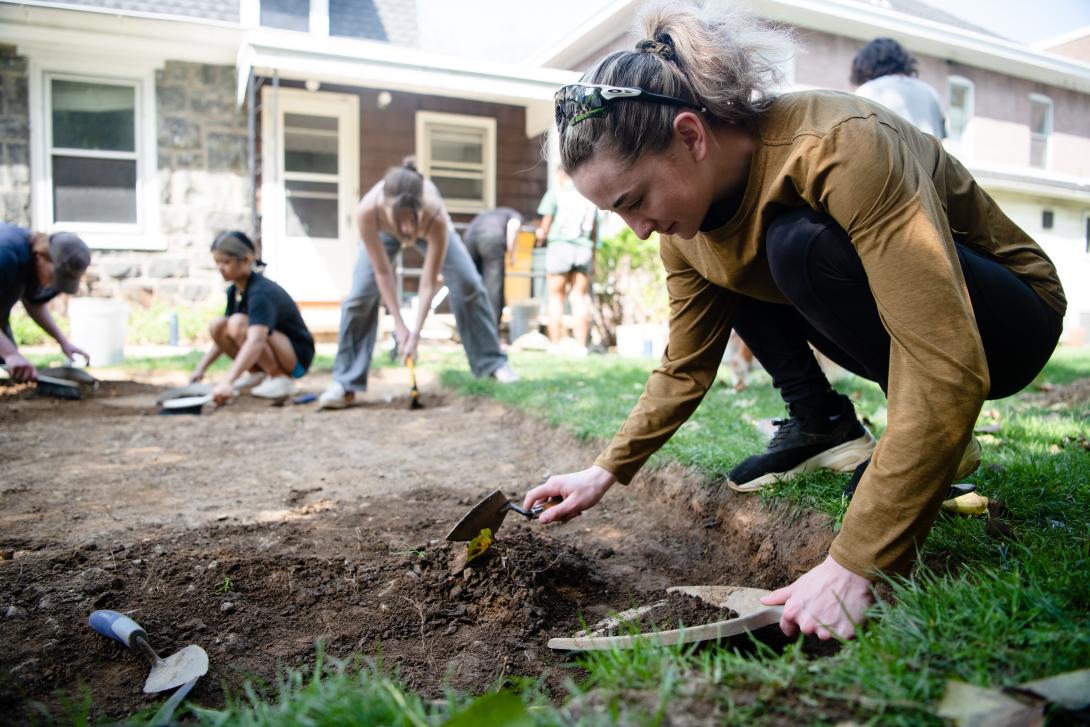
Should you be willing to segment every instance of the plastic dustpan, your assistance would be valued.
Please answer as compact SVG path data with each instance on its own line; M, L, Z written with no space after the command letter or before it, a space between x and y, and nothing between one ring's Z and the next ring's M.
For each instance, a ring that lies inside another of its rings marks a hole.
M697 597L720 608L729 608L739 614L736 618L678 629L636 634L604 635L623 624L642 618L665 605L666 601L637 607L611 616L568 638L555 638L548 641L548 647L555 650L582 651L621 649L633 648L641 643L665 646L728 638L780 622L783 606L766 606L760 603L761 598L769 594L768 590L736 586L674 586L665 590Z

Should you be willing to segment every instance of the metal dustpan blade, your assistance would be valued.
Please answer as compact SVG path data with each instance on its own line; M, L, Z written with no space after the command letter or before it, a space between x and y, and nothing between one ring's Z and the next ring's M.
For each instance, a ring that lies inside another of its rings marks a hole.
M457 541L469 541L476 537L482 529L489 528L494 534L502 524L508 510L509 500L501 491L497 490L491 494L471 509L451 530L446 536L446 540Z
M148 676L143 689L144 693L153 693L168 690L182 685L207 673L209 664L207 653L198 645L189 645L157 663L152 669Z

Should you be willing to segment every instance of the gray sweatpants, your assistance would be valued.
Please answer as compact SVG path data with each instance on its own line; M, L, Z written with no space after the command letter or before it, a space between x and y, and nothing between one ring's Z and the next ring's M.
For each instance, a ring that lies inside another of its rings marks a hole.
M495 316L480 277L458 233L450 229L446 254L441 269L460 336L473 374L479 377L490 375L506 363L507 358L500 348ZM361 240L350 293L342 305L337 353L334 363L333 378L349 391L366 391L368 374L377 337L380 295L372 264ZM400 248L399 241L382 232L381 238L389 259L394 260ZM419 239L415 246L425 254L427 242Z

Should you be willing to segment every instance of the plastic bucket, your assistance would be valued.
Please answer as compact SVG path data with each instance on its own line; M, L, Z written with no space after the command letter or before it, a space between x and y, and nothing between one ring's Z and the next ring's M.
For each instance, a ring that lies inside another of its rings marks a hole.
M128 307L124 301L112 299L80 298L71 298L68 305L70 328L69 337L74 344L88 352L91 366L100 366L116 364L123 362Z
M510 304L510 313L509 337L512 342L525 334L538 329L538 319L540 312L540 303L534 299Z
M623 324L616 327L617 353L622 356L640 358L660 358L664 352L668 333L668 327L660 324Z

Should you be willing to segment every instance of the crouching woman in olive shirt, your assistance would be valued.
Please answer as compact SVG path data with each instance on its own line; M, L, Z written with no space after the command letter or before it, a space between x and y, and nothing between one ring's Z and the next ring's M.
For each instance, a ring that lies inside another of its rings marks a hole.
M212 322L210 329L213 345L199 363L191 378L194 383L202 379L208 367L223 353L235 360L227 376L213 391L217 403L225 403L238 393L247 390L254 396L275 399L291 395L295 390L294 380L303 376L313 361L314 342L295 303L284 289L255 270L256 250L252 241L243 232L230 231L219 234L212 245L211 251L222 278L229 283L225 314Z
M785 632L850 637L872 602L872 580L880 573L907 573L938 512L952 480L980 464L971 434L983 401L1015 393L1030 383L1050 357L1061 331L1066 302L1054 266L1037 244L1012 222L939 141L874 102L838 92L769 93L776 70L767 53L770 32L745 21L677 7L653 10L643 18L647 40L603 59L576 84L557 92L556 115L561 161L581 193L601 208L615 210L642 239L658 231L671 308L668 346L639 401L608 448L585 471L553 477L526 495L525 506L552 496L564 497L540 521L567 520L595 504L615 481L625 483L695 410L713 381L731 330L736 328L771 376L789 411L765 452L739 462L729 474L730 487L745 492L817 467L856 473L857 489L825 561L763 600L768 605L784 604L781 627ZM880 383L888 397L888 426L878 445L857 419L849 399L833 391L810 351L810 343L850 371Z

